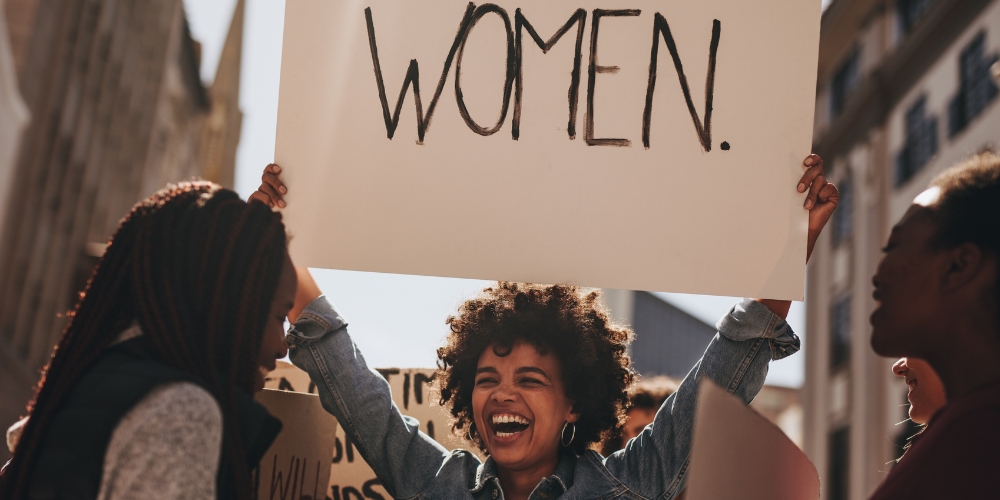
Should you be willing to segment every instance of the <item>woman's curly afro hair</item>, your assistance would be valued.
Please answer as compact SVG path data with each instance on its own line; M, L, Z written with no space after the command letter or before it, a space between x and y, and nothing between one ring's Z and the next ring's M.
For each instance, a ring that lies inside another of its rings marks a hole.
M628 398L627 389L634 379L626 349L633 333L627 328L613 323L597 291L587 293L574 286L553 286L500 282L461 305L457 315L446 319L451 331L444 346L438 349L438 376L442 406L450 406L453 431L466 430L466 436L485 453L485 444L475 427L472 396L479 359L484 350L493 346L498 354L509 351L519 340L530 344L543 354L551 353L559 360L567 397L574 402L574 412L579 414L575 437L568 448L580 455L591 445L622 426Z

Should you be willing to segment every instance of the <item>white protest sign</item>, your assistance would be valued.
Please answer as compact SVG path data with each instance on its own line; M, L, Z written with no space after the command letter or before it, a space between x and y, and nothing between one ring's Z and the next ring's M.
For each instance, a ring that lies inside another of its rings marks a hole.
M592 1L470 3L456 0L287 0L275 153L289 189L285 214L297 265L369 271L801 300L805 273L807 215L795 187L811 145L820 19L820 2L797 0L630 1L609 3Z
M420 429L450 450L458 448L470 450L470 445L452 434L448 422L450 416L445 408L438 404L439 395L435 386L432 391L434 369L409 369L376 369L388 380L394 401L403 414L416 418L420 423ZM326 496L332 500L356 500L392 498L381 485L376 476L347 437L342 427L337 426ZM289 391L315 393L316 389L305 372L288 363L278 361L278 367L268 375L265 381L265 387Z
M692 445L692 458L686 491L686 500L816 500L821 496L818 472L802 451L776 426L738 399L710 381L706 380L701 384Z
M322 408L319 398L315 395L295 393L266 389L255 395L255 399L267 408L270 413L282 422L282 430L265 454L260 463L257 479L257 500L321 500L325 498L330 474L329 458L335 442L336 420Z

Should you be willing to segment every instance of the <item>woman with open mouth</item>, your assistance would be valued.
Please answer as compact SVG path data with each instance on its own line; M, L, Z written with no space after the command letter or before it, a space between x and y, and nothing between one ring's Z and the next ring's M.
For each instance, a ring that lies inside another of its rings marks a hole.
M386 489L394 498L513 499L675 498L683 490L690 456L698 383L707 377L748 404L762 387L770 361L797 352L800 341L784 320L790 302L744 299L718 322L718 333L675 393L666 400L651 424L621 450L605 458L591 447L623 424L630 384L635 380L627 352L632 330L613 322L596 291L588 292L572 286L498 283L462 305L456 315L447 319L451 331L438 356L441 402L454 415L453 428L487 457L485 461L464 450L449 451L419 430L419 422L401 414L393 402L387 382L368 366L347 332L346 322L324 298L306 269L298 269L299 290L288 320L294 322L287 337L292 363L306 371L316 385L324 408L335 416ZM823 162L817 155L807 156L797 192L807 193L804 208L809 211L809 251L836 206L840 194L823 176ZM287 188L279 179L280 167L268 165L260 188L252 197L282 209Z

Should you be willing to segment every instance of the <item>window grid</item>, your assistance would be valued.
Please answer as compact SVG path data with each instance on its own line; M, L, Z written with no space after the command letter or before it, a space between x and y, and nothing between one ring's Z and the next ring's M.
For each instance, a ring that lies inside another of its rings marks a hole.
M999 59L995 54L987 55L985 51L985 31L978 34L962 52L959 58L959 76L960 80L959 91L949 104L949 137L953 137L965 129L989 104L1000 92L990 73L990 66Z
M909 34L921 19L928 9L934 2L934 0L900 0L897 4L897 12L901 30L904 34Z
M834 211L832 223L832 238L833 246L836 247L842 243L850 239L853 229L853 209L854 201L852 180L848 177L843 179L837 184L840 192L840 201L836 211Z
M848 482L849 476L848 472L849 454L849 427L845 426L830 433L829 437L828 464L827 492L826 499L831 500L846 500L848 496Z
M832 305L830 315L830 327L831 357L830 364L831 372L835 371L847 363L850 357L850 311L851 299L849 295L844 295Z
M860 82L859 65L860 49L856 48L836 72L830 84L830 105L831 117L835 118L843 111L847 101Z
M898 187L904 184L918 172L937 152L938 145L937 136L937 118L926 114L926 95L911 105L905 116L905 129L906 139L903 147L897 155L895 169L895 186Z

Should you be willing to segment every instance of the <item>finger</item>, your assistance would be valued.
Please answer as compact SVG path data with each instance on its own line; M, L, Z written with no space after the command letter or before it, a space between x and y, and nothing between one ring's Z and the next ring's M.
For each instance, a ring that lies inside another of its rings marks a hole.
M810 210L815 206L818 194L828 183L821 173L820 173L811 183L809 192L804 203L804 207L806 210Z
M276 192L282 195L287 194L287 188L282 181L279 176L272 173L266 171L262 176L263 183L270 185Z
M803 161L803 169L806 170L811 167L818 164L821 165L823 164L823 160L818 154L812 153L806 157Z
M839 189L834 184L827 182L820 190L817 195L817 202L823 204L829 204L835 207L839 202Z
M798 192L805 193L818 176L822 176L824 172L822 163L812 165L805 171L799 181L797 188Z
M810 223L810 227L818 230L822 229L829 220L836 208L839 202L839 192L835 185L828 183L820 190L818 197L818 205L809 213Z
M248 203L255 201L263 203L273 208L273 204L267 194L257 190L248 197Z
M267 183L262 183L258 190L269 196L272 208L276 206L280 208L285 208L285 203L281 196L277 192L274 187Z

